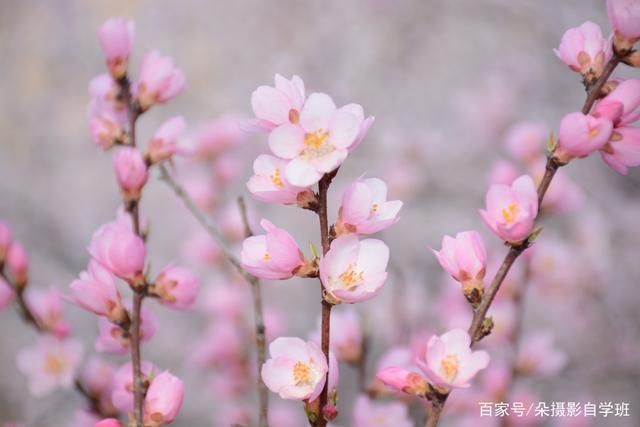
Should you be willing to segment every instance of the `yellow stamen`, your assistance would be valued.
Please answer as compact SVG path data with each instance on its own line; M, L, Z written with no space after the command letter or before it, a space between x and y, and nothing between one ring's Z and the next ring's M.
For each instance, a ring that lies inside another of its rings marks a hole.
M589 137L590 139L596 137L600 132L599 128L592 128L589 133Z
M375 214L379 208L379 204L375 203L371 206L370 213L371 215Z
M302 153L302 157L308 160L316 159L327 155L337 150L334 146L328 143L329 133L321 129L306 134L304 142L305 147Z
M341 281L346 289L352 289L359 285L363 280L363 273L355 271L354 267L351 263L343 273L338 276Z
M309 384L311 381L311 370L308 365L299 361L294 364L293 369L293 377L296 384Z
M279 168L276 168L273 173L274 174L270 175L270 179L275 186L281 189L284 185L283 181L281 177L281 173Z
M451 382L457 376L459 365L459 361L456 355L447 355L441 362L441 367L446 379Z
M271 259L271 257L269 253L267 252L265 252L263 256L263 260L265 260L266 261Z
M507 224L510 224L515 221L515 219L519 211L519 206L515 203L511 203L505 208L501 209L501 213L504 219Z
M63 358L58 355L53 354L49 354L46 358L45 363L45 368L46 372L53 374L57 374L61 373L64 369L65 365Z

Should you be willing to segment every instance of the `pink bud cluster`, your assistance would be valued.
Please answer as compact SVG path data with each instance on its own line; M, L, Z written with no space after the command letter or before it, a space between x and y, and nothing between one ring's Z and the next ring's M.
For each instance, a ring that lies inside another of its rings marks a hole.
M137 81L129 82L128 65L133 46L134 26L132 21L122 18L112 18L102 25L99 34L109 73L95 78L90 85L89 121L94 144L105 150L121 144L112 157L114 174L122 196L123 206L115 220L102 225L94 234L88 247L91 258L86 269L70 284L71 300L84 309L98 316L99 335L95 344L96 351L122 355L154 337L159 323L148 309L123 298L124 283L140 298L152 297L170 308L187 309L195 303L200 281L191 271L172 263L164 267L152 281L147 267L146 222L139 212L139 202L153 166L164 161L171 161L176 153L187 153L177 144L186 125L182 117L172 117L159 127L144 151L137 147L135 136L136 118L155 104L167 102L179 94L185 86L184 74L173 65L173 61L154 50L144 56ZM146 392L133 385L136 367L130 362L115 371L100 361L92 360L83 375L89 393L101 402L100 406L134 418L134 389L139 390L144 397L141 422L146 426L159 427L173 422L182 404L184 389L182 381L166 371L162 373L147 361L141 364ZM61 372L69 364L60 356L48 364ZM118 420L105 419L97 425L120 425ZM52 314L46 319L56 319ZM64 355L62 347L58 352Z

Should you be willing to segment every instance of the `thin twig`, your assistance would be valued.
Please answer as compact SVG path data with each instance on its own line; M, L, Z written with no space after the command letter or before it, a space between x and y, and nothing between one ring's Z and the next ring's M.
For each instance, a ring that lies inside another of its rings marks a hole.
M487 331L483 330L487 312L510 269L516 260L531 244L531 234L522 244L509 244L510 248L484 297L479 305L475 310L469 332L472 346L485 336ZM615 54L606 65L602 75L591 85L587 87L587 96L581 110L583 114L588 114L601 95L602 89L616 67L620 62L620 58ZM558 169L563 165L551 154L547 160L544 176L537 189L539 209L550 184ZM426 427L436 427L449 394L445 394L432 403L432 409Z
M260 372L266 360L266 344L265 329L260 281L255 276L250 276L249 283L251 287L254 311L256 350L257 355L256 360L258 377L257 380L257 387L259 403L259 408L258 427L268 427L268 390L261 377ZM253 235L249 222L246 205L243 197L239 197L237 202L240 210L245 230L245 237L249 237Z
M187 209L216 243L227 260L244 280L249 283L252 291L256 332L258 374L260 378L259 372L266 359L266 343L260 283L258 279L244 270L240 261L234 254L216 225L198 207L186 191L171 175L164 164L159 164L160 179L166 182L173 191L183 202ZM268 427L268 392L265 384L258 377L259 417L260 427ZM245 226L245 234L248 236L252 234L247 218L246 209L243 199L239 197L238 202Z

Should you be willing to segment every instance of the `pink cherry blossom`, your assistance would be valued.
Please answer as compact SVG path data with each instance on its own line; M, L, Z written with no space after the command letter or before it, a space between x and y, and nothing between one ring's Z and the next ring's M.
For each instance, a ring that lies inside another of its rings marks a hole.
M244 240L242 247L241 260L243 267L251 274L257 277L268 280L283 279L287 279L293 276L306 262L304 256L298 247L293 237L285 230L277 227L267 220L263 218L261 225L267 234L252 236Z
M75 374L83 355L83 345L77 340L63 340L47 335L41 335L34 346L20 351L17 356L18 369L28 377L28 384L30 392L37 397L43 396L58 388L69 389L73 387Z
M82 371L82 381L89 392L96 396L100 396L111 392L111 385L116 369L113 365L95 356L91 357Z
M93 235L88 251L93 258L114 274L119 277L130 281L138 278L142 273L144 269L145 253L145 246L143 240L137 235L126 225L121 222L113 222L102 225Z
M88 107L89 116L93 116L98 112L105 109L116 110L116 101L118 90L117 84L110 75L105 73L97 76L92 79L89 84L88 89L90 100Z
M201 310L214 317L221 317L234 320L242 319L246 312L246 305L250 303L250 293L246 283L242 282L229 281L227 278L216 279L204 287L203 297L199 299Z
M114 154L113 161L113 165L116 177L124 198L126 201L134 201L139 199L143 187L146 183L148 179L148 168L142 153L137 149L133 147L123 147Z
M544 153L546 140L548 136L548 131L546 126L540 123L532 122L522 122L510 128L507 133L505 140L506 149L512 157L524 163L529 163L538 160Z
M0 277L0 312L7 307L12 303L15 298L15 293L13 289L4 279Z
M278 401L280 402L274 402L269 405L268 424L271 427L298 427L306 423L304 416L298 408L287 403L291 403L292 402Z
M20 286L24 286L28 280L29 260L28 253L21 244L14 241L10 246L6 254L5 263L6 266L13 276L15 283Z
M145 396L144 407L144 415L145 425L156 427L169 424L175 420L182 405L184 397L184 385L182 381L165 370L152 380Z
M628 40L626 44L630 47L640 38L640 3L636 0L607 0L607 10L610 23L616 34L616 38Z
M384 384L394 390L400 392L423 397L428 390L428 384L425 378L421 375L415 372L403 368L395 367L388 367L377 372L376 377L379 380Z
M63 317L63 303L62 296L58 289L53 286L46 290L28 288L25 294L25 300L27 305L34 316L42 327L47 331L60 338L64 338L68 336L71 328L69 324Z
M9 225L1 221L0 222L0 261L4 262L7 253L13 241L13 235Z
M375 402L365 395L360 395L355 402L352 427L369 427L373 426L386 427L412 427L414 424L409 415L409 411L406 405L399 402L383 403Z
M531 375L550 376L557 375L567 365L567 354L555 346L553 335L547 332L537 332L530 335L525 335L520 346L518 354L517 367L520 373Z
M339 215L339 220L335 227L338 234L353 232L360 234L372 234L384 230L399 221L398 214L403 204L400 200L387 201L387 187L383 180L374 178L358 180L349 186L343 195Z
M232 148L237 146L246 139L246 135L240 127L240 118L232 115L226 115L210 121L199 127L190 139L192 140L192 150L198 157L204 160L210 160L215 158Z
M167 265L160 273L151 287L153 294L158 296L160 301L168 306L181 309L188 308L193 304L197 296L199 288L199 279L194 273L187 269L179 266L171 265Z
M578 72L586 76L590 74L595 78L601 75L605 65L612 56L610 41L604 38L601 30L599 26L592 22L586 22L580 26L567 30L563 36L558 49L554 50L557 56L574 71Z
M511 186L499 184L492 185L486 195L486 210L480 210L481 217L487 226L499 237L504 240L515 243L523 241L532 231L538 211L537 192L532 178L524 174L516 179Z
M196 366L203 368L218 365L223 366L232 364L244 356L246 344L242 332L232 320L223 318L221 319L216 319L202 335L202 339L197 342L190 356L190 361Z
M456 281L460 282L466 286L472 286L481 285L486 271L486 251L484 243L479 233L473 230L458 233L455 238L448 236L444 236L442 240L442 249L438 251L433 250L440 264Z
M256 199L267 203L288 204L298 204L299 196L311 193L308 188L294 186L289 183L285 177L284 172L289 162L267 154L264 154L257 157L253 164L254 175L248 180L247 185L248 189Z
M354 143L360 132L362 124L362 118L349 106L338 109L331 98L327 94L313 93L308 98L300 114L299 123L295 124L283 124L272 131L269 136L269 144L273 153L280 158L291 160L285 170L285 176L292 185L306 187L314 184L319 181L323 174L333 171L346 159L350 148Z
M614 90L601 100L596 103L592 115L594 116L608 119L612 121L615 127L621 127L630 125L637 121L640 117L640 79L630 79L618 83Z
M298 124L305 99L305 88L304 83L300 77L295 75L289 80L279 74L275 74L275 87L267 86L260 86L252 93L251 100L252 108L257 120L257 127L267 130L270 130L284 124Z
M313 401L321 392L324 386L328 369L327 361L319 346L313 341L305 342L299 338L289 337L279 337L268 346L271 358L266 361L262 368L261 376L265 384L271 391L280 395L284 399Z
M640 128L632 127L619 127L614 129L611 139L600 151L602 159L613 169L622 175L627 175L629 167L640 166Z
M124 132L122 121L119 116L110 111L106 110L90 118L89 123L90 131L92 140L96 146L106 151L118 143L123 143L125 139L125 130Z
M372 239L358 240L357 236L351 234L338 237L331 244L330 249L320 262L320 277L324 288L328 295L336 302L355 303L373 298L379 291L385 282L387 275L386 269L389 258L389 248L380 240Z
M105 419L95 424L95 427L125 427L116 419L111 418L109 419Z
M70 285L73 301L85 309L99 315L107 317L110 321L117 322L126 319L126 313L121 302L121 298L115 283L115 279L110 272L95 261L91 260L86 271L81 272L78 279L74 280Z
M466 388L470 386L469 382L479 371L487 367L489 360L489 354L484 350L474 351L470 349L471 338L464 329L454 329L440 336L434 336L429 340L425 354L419 357L416 361L427 377L433 384L446 390L453 388Z
M133 375L131 362L127 362L118 369L113 377L112 390L112 401L115 408L119 411L126 414L133 412L134 407L133 384ZM142 360L141 365L141 369L143 380L151 382L158 374L158 369L150 362Z
M499 159L493 163L489 176L488 180L489 184L497 184L510 185L521 175L521 171L511 162L503 159Z
M130 345L130 337L126 335L120 326L112 323L104 317L99 317L98 322L99 334L95 343L95 351L114 354L125 354L129 351ZM141 313L141 328L140 337L141 341L148 341L152 339L156 332L158 327L158 321L155 315L143 306ZM131 306L127 302L124 306Z
M163 56L156 50L152 50L144 56L141 66L138 81L134 88L139 103L142 110L146 110L156 103L163 103L168 101L180 94L183 90L186 84L186 80L182 71L175 67L172 57Z
M558 158L563 161L567 161L575 157L585 157L603 147L610 139L613 127L613 123L609 119L602 117L598 118L578 112L567 114L561 121L559 130L557 147L555 153Z
M123 77L126 73L130 53L132 48L135 32L134 21L123 18L109 18L101 27L98 34L100 42L106 58L109 70L112 76L117 79Z
M162 161L171 159L174 154L179 153L187 153L177 145L178 140L184 131L186 124L183 116L176 116L165 121L155 133L148 146L145 153L145 157L151 165Z

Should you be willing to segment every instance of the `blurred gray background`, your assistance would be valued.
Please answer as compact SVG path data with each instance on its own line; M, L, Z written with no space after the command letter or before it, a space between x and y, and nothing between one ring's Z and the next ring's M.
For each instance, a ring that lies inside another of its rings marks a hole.
M564 31L589 19L608 28L603 0L434 0L218 1L214 0L78 1L3 0L0 4L0 51L3 63L0 84L0 218L10 223L31 254L32 287L56 284L63 288L86 266L88 256L85 249L95 228L112 218L120 200L109 157L91 144L85 112L88 81L105 68L95 31L106 18L116 15L131 16L137 23L132 69L136 69L143 52L154 47L173 58L187 76L188 89L172 103L154 109L139 120L140 139L149 138L162 120L182 113L189 124L197 124L230 111L250 116L250 94L257 85L272 84L274 73L301 75L310 91L330 93L339 105L357 101L377 119L367 138L339 173L334 190L334 212L340 188L359 175L386 176L412 163L417 189L408 195L400 224L384 236L392 251L392 265L425 296L436 295L442 276L427 247L439 247L440 236L471 227L480 229L491 241L476 212L482 205L491 161L504 155L501 143L504 130L517 120L543 121L554 130L563 114L580 109L585 96L578 76L567 69L552 53ZM579 335L565 332L548 317L540 322L557 332L572 361L567 372L542 386L550 400L580 400L587 389L593 399L631 402L632 418L621 420L599 419L596 426L638 426L640 405L638 255L640 236L640 172L620 178L596 157L568 166L568 172L587 194L585 212L549 222L546 229L558 236L583 217L595 218L600 228L585 231L594 237L604 272L590 318L584 305L571 306L571 298L580 295L580 284L557 305L586 322ZM59 392L44 399L29 398L23 376L14 368L16 351L34 341L35 334L9 309L0 314L0 422L19 418L33 427L69 426L72 413L82 402L73 391ZM145 357L187 379L186 406L176 426L211 426L213 394L199 391L204 387L197 374L184 368L182 350L198 337L202 322L193 316L156 307L163 324L156 338L142 349ZM151 222L150 253L155 267L180 256L181 236L193 223L169 190L153 176L142 205ZM317 320L296 309L308 305L306 312L319 313L317 289L290 282L265 285L268 301L286 310L290 318L289 333L305 337ZM71 306L67 311L89 350L97 331L93 317ZM317 226L311 213L289 214L300 245L314 238ZM290 209L265 207L251 200L252 207L282 225ZM392 278L379 301L362 305L370 316L395 292ZM251 173L251 160L247 158L238 189L227 194L246 193L242 184ZM264 136L254 138L255 152L267 152ZM346 396L341 426L350 425ZM531 322L539 322L536 309L530 309ZM416 311L426 311L429 303L417 303ZM610 322L603 313L616 313ZM504 249L495 244L498 257ZM634 75L626 69L618 75Z

